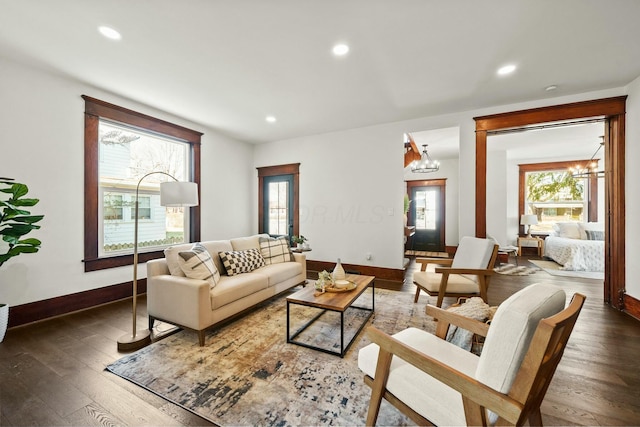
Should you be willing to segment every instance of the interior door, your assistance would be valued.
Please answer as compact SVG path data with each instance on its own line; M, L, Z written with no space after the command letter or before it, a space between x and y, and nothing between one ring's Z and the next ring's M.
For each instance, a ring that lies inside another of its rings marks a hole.
M284 175L265 176L263 180L263 212L265 213L263 217L263 231L274 237L285 235L291 237L294 233L294 194L293 175L288 174Z
M436 182L423 181L412 185L408 185L409 194L411 201L409 213L408 224L415 227L415 232L407 243L409 247L406 249L417 251L440 252L445 250L445 189L443 180L436 180Z

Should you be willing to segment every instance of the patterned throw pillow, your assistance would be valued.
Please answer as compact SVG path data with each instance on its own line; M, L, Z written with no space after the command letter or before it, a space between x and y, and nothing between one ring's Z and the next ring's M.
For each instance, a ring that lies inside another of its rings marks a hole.
M220 258L229 276L231 276L242 273L247 273L265 265L265 261L260 252L257 248L239 251L225 251L219 253Z
M585 230L587 237L588 240L596 240L603 241L604 239L604 231L589 230Z
M268 265L292 261L294 261L294 258L289 246L286 236L281 236L276 238L266 237L259 237L260 250L266 264Z
M178 262L182 270L187 277L190 278L205 280L209 282L212 288L216 286L220 278L220 274L215 265L211 256L204 246L199 243L195 243L189 251L183 251L178 253Z

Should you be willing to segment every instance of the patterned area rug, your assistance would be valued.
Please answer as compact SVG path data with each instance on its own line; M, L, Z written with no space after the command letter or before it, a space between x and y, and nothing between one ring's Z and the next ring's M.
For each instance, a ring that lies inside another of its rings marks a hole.
M208 334L205 347L198 347L195 332L183 331L120 359L106 368L112 372L219 425L364 425L371 391L364 383L362 373L357 366L358 350L369 343L362 330L344 358L286 343L286 294L261 305L245 316ZM375 315L368 321L387 333L394 333L411 326L434 332L436 323L424 313L426 299L414 305L413 294L386 290L376 290ZM305 337L298 337L323 346L338 347L339 317L326 314L320 318ZM378 425L405 425L413 423L384 401L378 421ZM291 305L292 331L317 312L309 308ZM351 337L359 324L363 310L347 310L347 339ZM372 297L367 290L354 305L368 306Z
M573 277L591 279L604 280L604 272L578 271L566 270L562 270L562 266L553 261L547 260L530 260L531 263L533 263L544 270L546 272L552 275L556 276Z
M511 264L503 264L498 267L494 268L494 272L505 275L514 275L521 276L533 274L540 270L539 268L524 266L518 266Z

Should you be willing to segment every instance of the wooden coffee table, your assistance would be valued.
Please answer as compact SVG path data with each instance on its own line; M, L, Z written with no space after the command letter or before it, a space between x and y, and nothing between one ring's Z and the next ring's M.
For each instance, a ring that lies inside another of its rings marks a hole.
M371 276L355 275L347 275L347 279L355 283L356 285L355 289L343 292L326 292L319 295L312 282L310 285L286 298L287 304L287 343L291 343L305 347L310 348L343 357L359 333L373 314L375 310L375 286L374 281L375 277ZM294 339L327 311L340 312L340 351L333 350L298 341ZM302 305L319 309L319 313L291 335L290 330L290 304ZM367 311L368 315L364 319L356 332L345 346L344 337L344 329L345 311L350 308ZM371 308L355 306L351 305L370 287L371 289Z

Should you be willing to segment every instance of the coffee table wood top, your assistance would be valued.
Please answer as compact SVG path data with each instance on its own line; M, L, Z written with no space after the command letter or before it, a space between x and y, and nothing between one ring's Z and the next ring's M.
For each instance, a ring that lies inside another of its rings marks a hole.
M287 302L308 306L328 309L334 311L344 311L368 288L375 278L374 276L355 275L351 274L346 276L346 279L355 283L357 287L350 291L340 292L326 292L316 296L317 291L312 283L301 290L291 295L286 298Z

